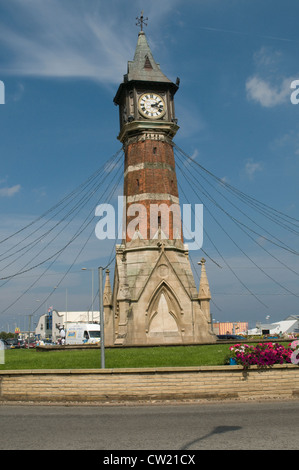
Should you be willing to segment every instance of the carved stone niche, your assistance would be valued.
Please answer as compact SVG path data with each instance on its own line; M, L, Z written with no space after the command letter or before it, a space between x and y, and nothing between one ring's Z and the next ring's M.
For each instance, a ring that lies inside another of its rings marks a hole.
M173 292L166 282L162 282L155 291L149 303L149 306L147 310L146 321L146 333L152 336L178 336L182 330L181 317L181 307L178 300ZM161 270L165 272L165 268L170 269L165 265L160 265Z

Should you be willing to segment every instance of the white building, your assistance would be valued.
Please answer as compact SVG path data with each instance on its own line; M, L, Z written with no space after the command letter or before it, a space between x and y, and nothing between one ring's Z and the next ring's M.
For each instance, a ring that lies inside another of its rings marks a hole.
M248 331L248 335L259 335L268 334L272 335L285 334L295 334L299 333L299 315L290 315L290 316L280 321L266 324L258 323L255 328Z
M99 311L95 311L91 312L90 311L68 312L59 312L54 309L49 311L40 317L35 330L35 335L40 339L46 339L48 338L55 342L60 336L60 330L67 327L67 323L78 323L82 322L89 323L89 322L98 323L100 322L100 316Z

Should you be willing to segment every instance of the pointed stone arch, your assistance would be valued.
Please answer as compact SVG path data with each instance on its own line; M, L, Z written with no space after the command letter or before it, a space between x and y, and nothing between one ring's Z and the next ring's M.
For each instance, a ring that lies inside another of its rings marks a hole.
M151 296L146 313L146 332L150 335L156 335L177 336L181 334L182 324L181 316L183 312L178 299L173 291L167 282L164 279L157 287Z

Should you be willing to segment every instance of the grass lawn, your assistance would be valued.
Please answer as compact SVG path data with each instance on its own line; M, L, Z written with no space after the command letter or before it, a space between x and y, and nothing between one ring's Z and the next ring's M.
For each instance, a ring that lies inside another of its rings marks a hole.
M222 365L226 364L231 344L220 343L212 345L155 347L138 348L108 349L105 350L105 368L128 368L161 367ZM100 349L83 350L68 350L38 351L34 349L13 349L9 350L5 350L5 364L0 366L0 370L43 369L93 369L101 367L101 353ZM281 344L288 345L289 341L285 342L281 340Z
M219 365L224 365L227 356L229 352L229 344L217 344L215 345L187 346L140 348L106 349L105 354L105 364L106 368L128 368L151 367L184 366ZM32 349L12 349L10 350L5 350L5 364L0 366L0 370L37 369L89 369L101 367L101 354L100 349L85 350L55 351L49 351L43 352Z

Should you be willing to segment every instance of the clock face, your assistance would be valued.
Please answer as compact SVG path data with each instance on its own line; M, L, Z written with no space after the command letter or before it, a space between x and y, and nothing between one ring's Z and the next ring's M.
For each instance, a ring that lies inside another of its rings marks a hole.
M165 114L166 110L165 102L161 96L155 93L143 93L139 99L139 110L142 115L147 118L152 119L159 119Z

